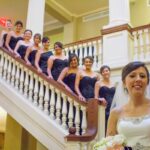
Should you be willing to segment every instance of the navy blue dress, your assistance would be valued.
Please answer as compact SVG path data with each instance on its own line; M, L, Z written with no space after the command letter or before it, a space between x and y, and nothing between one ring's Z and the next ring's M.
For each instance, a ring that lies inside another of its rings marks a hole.
M9 45L12 50L14 50L16 45L19 40L23 40L23 37L15 37L11 36L10 40Z
M6 48L5 44L6 42L7 34L6 32L3 36L3 47Z
M112 87L110 88L106 86L102 86L99 91L99 98L105 98L107 102L107 106L105 111L106 113L106 118L105 116L106 120L106 126L107 128L107 123L110 112L110 110L112 102L115 92L115 87Z
M88 76L84 76L80 81L79 87L80 91L84 98L85 96L86 99L93 98L94 98L94 92L95 84L97 80L96 76L95 78L94 76L93 78Z
M17 51L21 57L23 59L24 59L26 52L26 51L28 47L29 46L21 45L20 45Z
M52 65L51 73L53 77L54 80L57 80L61 72L64 68L68 66L68 60L67 59L63 60L59 59L55 59L53 62L53 67Z
M75 85L76 73L69 73L71 74L67 74L63 80L64 83L75 93L76 93L75 90Z
M38 50L32 50L29 55L28 58L28 59L32 65L33 66L35 66L35 60L36 54Z
M54 54L50 51L49 51L47 52L42 53L40 58L39 65L42 70L43 73L47 75L47 62L50 56Z

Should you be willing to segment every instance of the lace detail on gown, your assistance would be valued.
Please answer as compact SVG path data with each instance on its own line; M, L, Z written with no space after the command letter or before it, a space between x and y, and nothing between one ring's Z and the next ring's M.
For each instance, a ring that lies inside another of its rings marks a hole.
M127 117L121 118L118 120L117 127L118 134L123 134L127 139L127 145L132 147L133 150L150 150L150 115L144 115L146 116L136 117Z

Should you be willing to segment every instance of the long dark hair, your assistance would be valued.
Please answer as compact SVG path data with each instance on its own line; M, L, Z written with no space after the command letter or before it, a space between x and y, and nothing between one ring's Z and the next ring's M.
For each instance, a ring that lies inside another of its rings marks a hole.
M131 72L134 70L138 69L139 67L143 67L145 69L147 76L148 80L147 84L149 84L149 72L146 66L145 67L145 63L138 61L133 61L135 62L131 62L126 65L122 70L122 81L125 81L126 76Z

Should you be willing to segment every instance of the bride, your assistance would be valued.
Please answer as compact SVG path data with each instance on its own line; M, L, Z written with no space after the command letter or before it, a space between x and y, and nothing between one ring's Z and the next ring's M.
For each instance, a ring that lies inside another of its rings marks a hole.
M107 136L112 136L118 134L123 134L127 139L127 145L133 148L133 150L150 150L150 103L149 99L145 96L146 88L148 86L149 82L149 73L147 68L144 63L138 61L136 62L132 62L128 64L123 68L122 75L122 79L123 85L126 90L126 93L128 93L128 97L124 100L125 104L121 105L116 107L111 111L110 116L108 121ZM122 101L122 97L120 97L120 102Z

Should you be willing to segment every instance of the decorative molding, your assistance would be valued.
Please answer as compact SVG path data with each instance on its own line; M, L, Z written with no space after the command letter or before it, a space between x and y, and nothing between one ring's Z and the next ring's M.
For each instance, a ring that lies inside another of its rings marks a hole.
M109 15L109 10L107 10L109 9L98 12L93 13L82 17L83 22L86 22L98 19L103 18Z
M110 28L101 30L102 35L104 35L117 32L121 31L126 30L131 33L131 29L132 30L130 26L127 24L123 24L125 25L122 25Z

